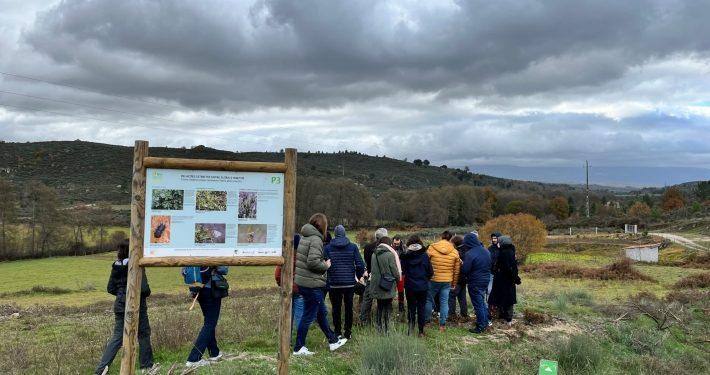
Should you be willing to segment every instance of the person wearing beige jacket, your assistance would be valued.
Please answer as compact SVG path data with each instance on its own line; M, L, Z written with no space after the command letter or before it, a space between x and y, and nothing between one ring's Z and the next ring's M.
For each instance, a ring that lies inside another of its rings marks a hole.
M444 331L447 318L448 318L448 303L450 290L455 286L458 281L461 263L458 252L450 241L452 234L448 231L444 231L441 236L441 240L430 245L427 251L434 271L433 277L430 279L428 297L426 307L426 320L431 322L432 313L434 302L434 298L438 293L439 299L440 310L439 319L439 327L440 331Z

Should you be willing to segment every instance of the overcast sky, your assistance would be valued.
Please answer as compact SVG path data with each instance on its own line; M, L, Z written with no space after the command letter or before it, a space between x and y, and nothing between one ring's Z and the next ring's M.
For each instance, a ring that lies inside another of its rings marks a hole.
M503 164L525 166L578 166L587 158L596 166L710 166L710 1L563 0L401 1L196 1L69 0L59 1L0 0L0 138L7 141L84 140L129 145L136 139L148 139L152 145L182 146L203 145L230 150L276 150L286 147L331 151L346 149L401 158L427 158L437 165Z

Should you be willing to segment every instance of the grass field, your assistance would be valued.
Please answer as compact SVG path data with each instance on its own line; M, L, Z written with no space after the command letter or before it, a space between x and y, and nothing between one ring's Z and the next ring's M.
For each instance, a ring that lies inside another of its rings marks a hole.
M404 325L397 325L390 337L380 337L370 327L359 327L353 332L354 339L338 352L329 353L323 335L314 327L308 337L308 347L318 353L312 358L292 358L291 369L294 374L463 374L496 373L523 374L535 373L540 358L559 360L562 374L607 374L708 373L710 366L707 337L710 332L708 287L677 291L673 284L686 276L709 272L702 269L653 265L634 265L636 269L654 281L547 278L531 273L523 273L516 309L516 322L511 328L496 322L490 333L476 337L467 331L471 323L452 324L444 334L430 329L425 340L408 337ZM83 374L91 372L113 327L112 298L105 290L113 253L80 257L66 257L0 263L3 302L0 306L0 334L7 345L0 346L0 368L11 374ZM229 277L233 291L223 306L218 333L221 349L230 354L229 360L200 370L198 374L261 374L274 372L276 363L278 298L274 283L272 267L231 267ZM175 363L178 374L201 323L201 313L188 310L189 301L177 268L150 268L147 272L154 295L149 300L155 360L163 364L163 374ZM605 267L617 258L620 245L611 245L604 239L596 243L584 243L573 249L552 243L543 252L531 254L528 264L561 263L585 267ZM629 297L646 291L660 298L670 295L674 302L652 300L653 306L671 306L678 319L670 328L659 330L649 317L629 310ZM540 314L540 320L532 319L534 313ZM118 373L115 363L111 373Z

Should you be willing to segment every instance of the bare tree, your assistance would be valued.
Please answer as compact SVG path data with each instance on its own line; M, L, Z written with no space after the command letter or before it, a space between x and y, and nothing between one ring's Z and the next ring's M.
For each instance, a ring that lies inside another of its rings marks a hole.
M2 239L0 243L0 258L6 257L8 252L7 239L7 225L15 219L17 212L18 198L14 187L12 183L4 179L0 179L0 219L1 223Z

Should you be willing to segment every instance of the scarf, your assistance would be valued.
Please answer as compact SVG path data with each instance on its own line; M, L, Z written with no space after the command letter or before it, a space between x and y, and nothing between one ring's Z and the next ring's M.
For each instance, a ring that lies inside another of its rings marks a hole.
M397 253L391 246L384 244L380 244L381 246L385 246L394 256L399 275L399 280L402 280L402 269L399 257Z

